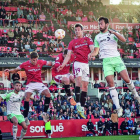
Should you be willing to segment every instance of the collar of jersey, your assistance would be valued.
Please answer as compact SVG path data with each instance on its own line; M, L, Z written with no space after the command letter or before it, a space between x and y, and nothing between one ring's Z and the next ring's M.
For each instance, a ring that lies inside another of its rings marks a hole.
M108 31L104 33L100 32L100 34L105 34L110 32Z

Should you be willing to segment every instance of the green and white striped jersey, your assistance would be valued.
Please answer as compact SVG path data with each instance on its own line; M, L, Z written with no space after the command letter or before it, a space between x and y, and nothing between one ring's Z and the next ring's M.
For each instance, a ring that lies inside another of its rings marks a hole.
M103 59L104 58L115 57L120 56L120 54L117 50L117 43L118 39L114 34L110 34L108 31L105 33L101 33L101 32L97 35L95 36L94 43L94 47L99 47L99 58ZM118 31L117 33L119 34Z
M16 115L21 115L20 108L21 102L25 94L24 92L20 92L17 94L13 91L5 94L0 94L0 96L4 99L6 99L7 105L7 115L12 113Z

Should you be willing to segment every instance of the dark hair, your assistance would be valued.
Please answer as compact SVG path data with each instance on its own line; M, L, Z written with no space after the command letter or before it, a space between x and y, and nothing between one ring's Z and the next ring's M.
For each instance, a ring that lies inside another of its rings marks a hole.
M20 84L22 84L18 81L15 81L14 80L13 85Z
M65 49L63 52L64 55L67 55L68 49Z
M77 23L77 25L76 23L74 27L77 28L75 27L80 27L82 31L83 29L83 25L79 23Z
M104 17L101 17L100 16L99 21L104 20L105 24L109 23L109 22L108 18Z
M31 59L36 58L38 58L38 53L36 52L32 52L30 55L30 57Z

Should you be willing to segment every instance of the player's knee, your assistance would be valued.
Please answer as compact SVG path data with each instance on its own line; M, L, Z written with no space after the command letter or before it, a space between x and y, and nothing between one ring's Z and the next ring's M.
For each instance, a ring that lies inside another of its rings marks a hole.
M17 126L18 125L18 121L16 119L13 123L13 125Z

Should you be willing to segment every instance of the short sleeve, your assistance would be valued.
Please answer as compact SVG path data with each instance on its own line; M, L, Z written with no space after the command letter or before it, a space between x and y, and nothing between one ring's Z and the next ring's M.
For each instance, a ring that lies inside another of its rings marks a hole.
M73 41L71 41L68 46L68 50L73 50Z
M96 37L95 36L94 43L94 47L98 47L99 49L99 44Z
M42 66L47 65L47 61L45 60L41 60Z
M24 63L22 63L22 64L18 66L18 68L23 69L24 69Z
M88 39L88 43L89 47L91 45L93 45L93 40L92 39L88 37L87 41Z
M2 99L6 100L4 99L9 100L12 93L13 92L9 93L3 94L0 95L2 98Z

